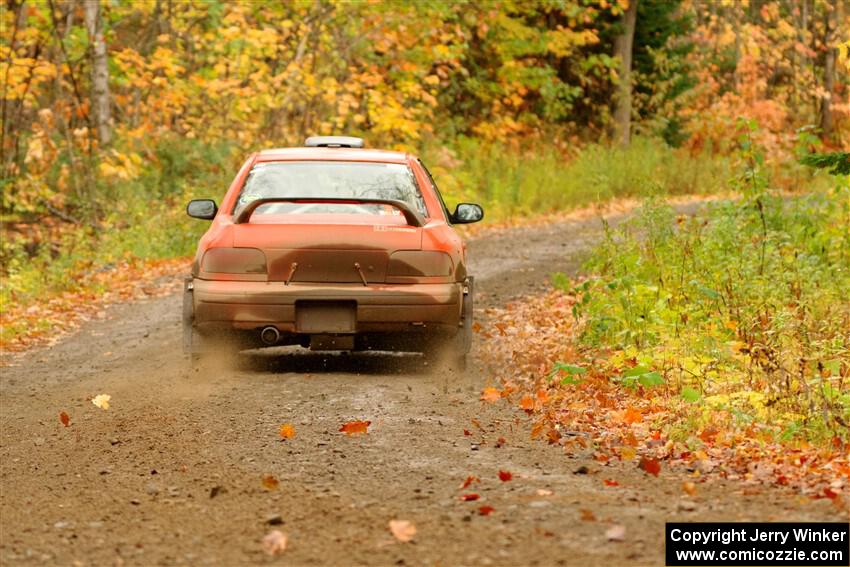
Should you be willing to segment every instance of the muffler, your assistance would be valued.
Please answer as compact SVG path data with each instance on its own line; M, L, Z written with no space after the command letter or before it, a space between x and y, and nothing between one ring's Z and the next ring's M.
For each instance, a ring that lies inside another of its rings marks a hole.
M279 342L280 338L280 334L277 328L273 326L268 326L263 328L261 332L260 337L263 343L270 346L275 345Z

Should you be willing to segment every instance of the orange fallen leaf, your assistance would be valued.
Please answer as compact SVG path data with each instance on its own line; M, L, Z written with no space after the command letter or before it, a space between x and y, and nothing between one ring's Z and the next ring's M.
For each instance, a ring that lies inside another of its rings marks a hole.
M474 476L470 475L459 488L461 491L469 486L474 482L481 482L479 481L481 480Z
M461 496L460 499L463 501L475 501L479 499L481 497L476 493L469 493Z
M70 424L70 418L68 414L64 411L61 411L59 415L60 421L63 425L63 426L68 427Z
M581 516L581 520L589 522L596 521L595 515L592 510L586 509L580 509Z
M279 555L285 551L287 543L287 536L278 530L273 530L264 537L262 541L262 545L265 552L269 555Z
M695 495L697 490L694 482L693 482L688 481L683 483L682 487L683 491L692 496Z
M487 387L483 389L480 398L481 400L492 403L499 401L501 398L501 394L499 390L493 387Z
M346 433L348 436L359 434L367 434L368 427L371 423L371 421L354 421L343 424L338 431Z
M280 425L279 434L282 439L290 439L295 436L295 427L288 423Z
M500 480L504 482L509 481L512 479L512 473L508 471L500 470L498 472L498 476Z
M625 411L623 415L623 421L628 424L638 423L643 421L643 417L641 413L637 410L629 406Z
M614 487L619 486L619 482L615 480L609 479L604 479L603 481L605 486L607 486Z
M273 490L277 489L279 485L279 481L271 474L267 474L262 477L262 483L265 488L269 490Z
M545 421L541 420L534 424L531 430L530 436L533 440L540 436L546 426Z
M465 429L463 430L464 436L470 436L472 435L470 431L467 429Z
M389 529L392 534L398 541L406 543L411 541L416 533L416 528L412 521L405 520L389 520Z
M506 444L506 439L503 437L499 437L495 445L495 448L500 448Z
M661 470L661 466L658 460L647 457L641 457L639 464L639 468L650 474L651 474L657 477Z
M637 454L635 448L628 446L623 446L620 450L620 458L627 460L631 460L635 458Z
M479 515L486 516L490 515L495 509L492 507L488 505L483 505L485 506L481 506L478 510Z
M525 395L521 400L519 405L521 409L529 413L533 411L534 407L534 399L529 395Z

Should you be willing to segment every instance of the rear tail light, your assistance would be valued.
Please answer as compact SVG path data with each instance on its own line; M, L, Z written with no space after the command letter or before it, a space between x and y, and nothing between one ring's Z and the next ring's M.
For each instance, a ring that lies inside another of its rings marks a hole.
M211 248L204 254L202 262L202 271L210 273L243 274L266 274L267 270L265 254L260 250L252 248Z
M451 276L453 268L453 263L451 258L448 254L438 251L396 251L390 257L387 275L393 277L430 277Z

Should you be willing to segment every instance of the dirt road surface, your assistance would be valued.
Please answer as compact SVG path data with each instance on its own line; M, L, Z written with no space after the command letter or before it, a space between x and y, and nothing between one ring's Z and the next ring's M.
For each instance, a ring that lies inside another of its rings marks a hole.
M417 357L299 353L245 356L235 368L223 360L205 373L191 373L180 351L180 296L109 307L104 321L93 322L52 348L31 353L2 371L0 471L0 562L4 565L245 565L663 565L663 522L677 520L836 520L839 512L826 501L812 501L787 492L719 481L701 486L693 499L682 496L682 475L665 470L655 479L626 464L604 466L588 458L568 458L558 449L530 439L526 417L503 404L483 405L478 398L488 379L479 360L463 375L430 375ZM583 220L481 236L469 244L480 310L545 288L550 271L576 271L582 253L601 233L599 220ZM273 558L262 551L261 538L274 528L289 535L284 554ZM391 519L411 520L418 528L412 543L396 543L386 527ZM350 420L371 420L368 436L347 437L338 428ZM89 399L102 392L113 396L108 411L95 407ZM624 541L609 541L605 531L617 524L625 527ZM296 437L281 442L278 431L282 423L294 424ZM266 489L260 479L270 473L281 482L275 490ZM470 474L482 479L463 491L458 487ZM71 427L61 426L59 411L70 414ZM479 493L478 501L461 502L460 494ZM500 482L498 470L511 471L513 480ZM602 478L617 478L620 487L605 487ZM484 504L495 510L488 516L478 514Z

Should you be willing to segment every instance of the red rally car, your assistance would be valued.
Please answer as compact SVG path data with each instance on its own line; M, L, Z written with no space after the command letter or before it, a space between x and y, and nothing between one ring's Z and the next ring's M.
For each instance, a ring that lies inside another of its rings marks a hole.
M185 280L183 318L185 351L194 357L224 346L238 349L280 345L299 345L316 350L388 350L422 352L435 357L444 353L455 368L462 368L471 345L473 293L473 277L467 273L465 246L452 225L481 221L484 212L478 204L462 203L450 214L427 168L414 156L400 152L365 149L360 138L333 136L309 138L303 148L270 149L254 154L244 163L219 206L211 199L192 200L186 208L190 216L214 221L199 242L190 277Z

